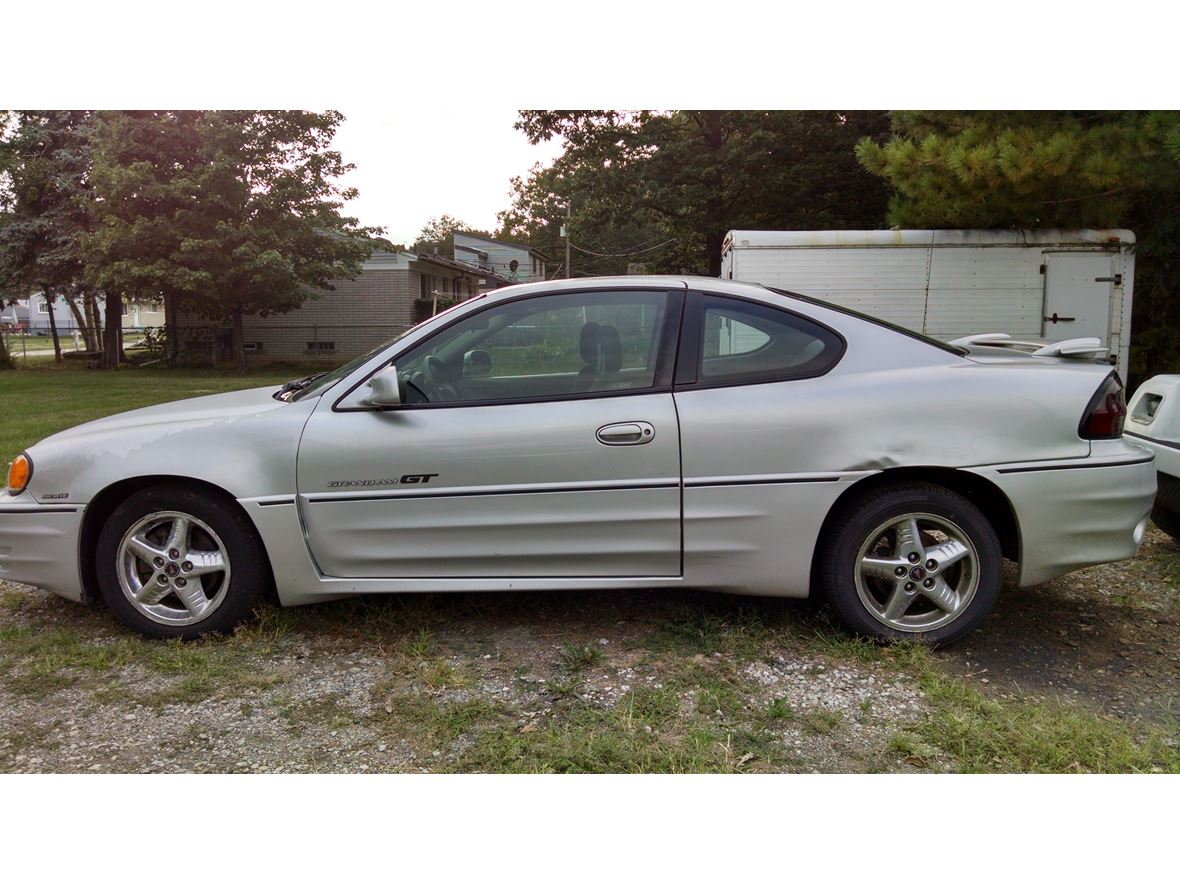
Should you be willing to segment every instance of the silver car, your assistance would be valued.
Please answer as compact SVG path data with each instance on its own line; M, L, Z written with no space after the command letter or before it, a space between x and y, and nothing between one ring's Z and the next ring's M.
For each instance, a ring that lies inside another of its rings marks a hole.
M947 345L826 304L751 284L695 278L633 277L528 284L476 297L334 371L287 384L154 406L92 422L40 441L13 465L8 494L0 496L0 575L82 601L102 598L120 621L151 637L186 637L233 628L274 587L282 604L297 605L366 593L694 587L785 598L820 594L852 630L870 637L952 642L978 625L997 600L1002 556L1019 563L1019 586L1037 584L1082 566L1132 557L1143 537L1156 483L1152 454L1122 437L1125 403L1117 374L1093 361L980 344L965 348Z

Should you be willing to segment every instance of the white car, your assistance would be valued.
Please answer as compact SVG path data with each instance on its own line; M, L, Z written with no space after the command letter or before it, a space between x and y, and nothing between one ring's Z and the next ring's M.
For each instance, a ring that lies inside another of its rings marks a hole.
M1158 487L1151 516L1156 525L1176 540L1180 540L1180 375L1157 375L1142 383L1131 400L1126 434L1156 455Z
M990 343L950 346L817 301L746 283L694 278L632 277L527 284L472 298L337 370L285 385L181 401L105 418L49 437L13 463L7 495L0 496L0 575L83 601L101 597L122 622L150 636L169 637L228 630L249 614L272 583L282 604L295 605L367 593L695 587L786 598L821 593L853 631L876 637L951 642L979 624L997 599L1002 555L1019 562L1019 585L1036 584L1082 566L1132 557L1142 539L1156 484L1152 454L1122 437L1123 387L1109 366L1070 356L1070 347L1030 355Z

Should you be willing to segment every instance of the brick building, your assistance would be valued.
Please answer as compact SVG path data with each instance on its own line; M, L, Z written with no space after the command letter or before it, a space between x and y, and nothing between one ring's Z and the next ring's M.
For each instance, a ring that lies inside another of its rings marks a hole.
M483 285L503 285L508 282L495 273L438 256L399 251L377 251L365 262L358 279L333 281L334 290L322 292L291 312L266 316L248 315L244 317L244 341L249 361L339 362L365 352L414 325L416 301L430 302L425 308L427 316L435 303L466 299L479 293ZM230 321L208 321L180 310L175 321L179 357L182 362L213 363L232 360Z

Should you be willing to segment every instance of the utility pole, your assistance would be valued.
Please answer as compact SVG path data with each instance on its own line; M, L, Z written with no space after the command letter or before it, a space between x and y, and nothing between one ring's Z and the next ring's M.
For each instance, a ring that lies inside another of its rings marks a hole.
M565 239L565 276L567 279L571 277L571 266L570 268L571 254L569 230L572 202L567 203L567 222L560 228Z

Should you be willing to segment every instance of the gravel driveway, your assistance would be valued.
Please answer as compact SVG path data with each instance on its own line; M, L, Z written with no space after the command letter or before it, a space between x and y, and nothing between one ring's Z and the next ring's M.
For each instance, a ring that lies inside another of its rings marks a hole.
M1151 727L1158 740L1149 767L1171 764L1180 681L1180 642L1176 641L1179 549L1154 530L1135 561L1088 569L1039 588L1006 591L985 627L955 648L933 653L910 646L884 648L852 640L806 603L693 593L648 592L424 595L352 600L299 609L268 608L233 636L186 644L145 642L120 629L101 608L90 610L38 590L0 582L0 770L45 772L258 771L932 771L984 768L936 728L947 703L1053 705L1085 715L1117 741ZM997 759L993 768L1031 765Z

